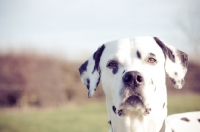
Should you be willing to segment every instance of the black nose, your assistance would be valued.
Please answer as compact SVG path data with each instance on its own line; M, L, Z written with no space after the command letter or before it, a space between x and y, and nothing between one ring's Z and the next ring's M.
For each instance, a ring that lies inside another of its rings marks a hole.
M127 85L134 86L138 86L144 83L144 80L142 74L136 71L132 71L125 73L123 77L122 78L124 84Z

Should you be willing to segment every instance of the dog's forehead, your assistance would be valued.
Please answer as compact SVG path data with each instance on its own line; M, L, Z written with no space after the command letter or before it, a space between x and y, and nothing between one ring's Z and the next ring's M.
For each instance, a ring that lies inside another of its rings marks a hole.
M106 47L104 53L105 58L110 59L114 58L113 57L118 59L123 58L123 59L129 57L137 57L137 53L138 53L142 56L146 56L148 54L153 53L154 55L161 56L159 55L163 56L162 50L161 49L152 37L137 37L133 39L123 39L110 42L106 43L105 46Z
M162 50L161 49L156 42L152 37L138 37L134 38L134 43L135 49L136 49L141 52L147 53L151 52L157 54L162 53Z

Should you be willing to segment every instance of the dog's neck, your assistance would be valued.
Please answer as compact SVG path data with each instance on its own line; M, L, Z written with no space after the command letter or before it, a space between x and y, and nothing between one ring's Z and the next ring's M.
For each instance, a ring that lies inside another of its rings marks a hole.
M111 124L111 127L112 131L110 132L164 132L166 131L162 128L165 117L166 117L167 109L163 110L159 110L157 109L159 108L154 108L154 109L150 115L145 116L136 111L133 111L128 114L123 116L119 116L118 114L114 113L112 107L111 100L107 99L106 98L107 107ZM154 110L158 110L158 111L154 111Z

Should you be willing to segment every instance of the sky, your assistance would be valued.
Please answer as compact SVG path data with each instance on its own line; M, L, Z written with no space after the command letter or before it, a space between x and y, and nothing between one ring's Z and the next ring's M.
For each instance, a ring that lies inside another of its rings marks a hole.
M137 36L157 36L162 40L186 52L192 52L188 38L181 28L179 22L186 19L187 14L196 3L199 0L154 0L150 1L146 0L0 0L0 52L25 50L30 51L36 51L40 53L57 54L66 57L66 58L75 60L91 54L102 44L113 40L125 38L133 38Z

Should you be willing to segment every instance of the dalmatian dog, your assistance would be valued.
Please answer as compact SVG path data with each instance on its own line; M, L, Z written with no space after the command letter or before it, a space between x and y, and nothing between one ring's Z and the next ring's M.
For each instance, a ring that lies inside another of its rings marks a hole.
M166 75L170 79L174 87L178 89L182 88L184 84L184 77L187 71L188 59L187 54L165 43L156 37L136 37L133 39L123 39L109 42L100 46L94 54L80 66L79 70L82 82L84 83L88 90L88 96L89 98L94 94L101 78L102 87L106 97L106 103L108 114L109 122L111 126L110 132L173 132L165 119L167 116L167 103L166 80Z
M169 115L166 119L166 121L173 131L174 132L200 132L200 111L196 111L194 112L190 112L182 113L171 115Z

